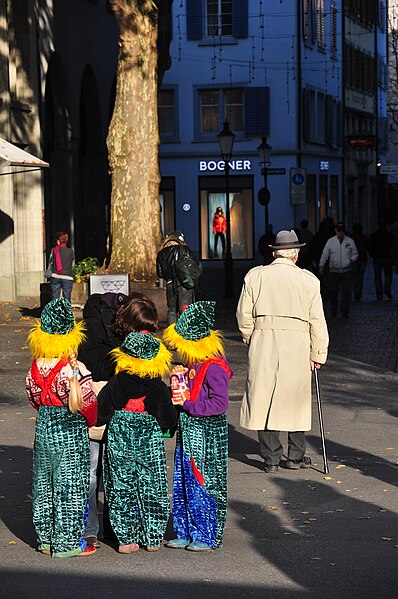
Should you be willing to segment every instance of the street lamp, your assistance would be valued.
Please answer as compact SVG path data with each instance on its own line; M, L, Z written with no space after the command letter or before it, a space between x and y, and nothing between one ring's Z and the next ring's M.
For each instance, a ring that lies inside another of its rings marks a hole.
M235 136L230 130L228 121L225 119L223 129L217 136L220 149L220 153L224 161L225 177L226 199L226 243L225 266L225 286L224 297L227 298L233 297L233 262L231 248L230 214L229 191L229 162L231 158Z
M270 163L270 157L272 148L267 142L267 138L263 136L262 142L257 148L259 155L260 159L261 173L264 178L264 184L263 201L260 203L264 203L265 211L265 231L266 233L269 222L268 206L270 199L270 193L267 186L267 167Z

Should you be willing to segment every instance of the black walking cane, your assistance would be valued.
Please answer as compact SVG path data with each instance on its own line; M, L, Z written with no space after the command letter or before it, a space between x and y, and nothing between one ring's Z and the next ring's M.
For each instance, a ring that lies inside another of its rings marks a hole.
M314 363L314 375L316 391L317 399L318 410L320 429L321 438L322 446L322 450L324 465L324 473L327 474L329 473L329 469L327 459L324 430L323 421L321 401L318 375L318 371Z

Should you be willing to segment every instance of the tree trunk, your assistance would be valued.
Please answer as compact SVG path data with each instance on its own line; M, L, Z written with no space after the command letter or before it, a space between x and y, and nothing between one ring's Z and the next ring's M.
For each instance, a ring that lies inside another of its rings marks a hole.
M160 177L158 155L159 141L157 107L157 4L151 0L110 0L119 28L119 50L115 106L107 138L108 153L112 179L111 212L111 259L106 272L128 272L135 281L152 281L156 279L156 256L161 240L159 192Z

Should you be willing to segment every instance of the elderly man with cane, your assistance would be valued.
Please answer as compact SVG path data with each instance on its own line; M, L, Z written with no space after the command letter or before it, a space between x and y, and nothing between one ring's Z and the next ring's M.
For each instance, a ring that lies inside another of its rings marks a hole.
M264 460L263 469L266 473L277 473L283 452L280 440L280 431L288 431L287 461L283 463L287 469L309 468L311 464L310 458L305 455L306 446L305 431L311 430L311 371L326 362L329 337L321 297L319 280L311 273L296 266L299 250L305 243L300 244L295 231L279 231L272 248L275 259L270 265L256 267L250 270L245 278L237 309L237 321L244 342L249 346L247 384L242 403L240 422L242 427L251 430L257 430L261 453Z

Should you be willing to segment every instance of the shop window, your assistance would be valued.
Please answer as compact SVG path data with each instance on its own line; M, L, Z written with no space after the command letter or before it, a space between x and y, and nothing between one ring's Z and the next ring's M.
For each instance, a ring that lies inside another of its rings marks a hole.
M178 131L176 113L177 115L176 106L176 89L163 89L159 92L158 103L158 110L159 132L162 141L174 140L178 138Z
M226 241L226 203L225 182L223 177L215 177L213 178L202 178L200 185L201 251L201 259L221 259L225 258ZM238 178L231 178L229 198L230 212L231 242L231 250L233 259L253 259L254 254L253 243L253 205L252 178ZM225 217L224 225L222 219L215 219L215 215L221 213L221 217Z
M328 200L327 187L328 179L327 175L319 175L319 210L320 220L323 220L328 214Z
M331 175L330 180L330 214L334 222L336 223L339 221L338 198L338 185L339 179L337 175Z
M316 213L317 215L316 205L317 201L316 196L316 175L307 175L306 180L307 203L308 217L307 215L308 225L308 229L314 233L317 229L317 224Z

